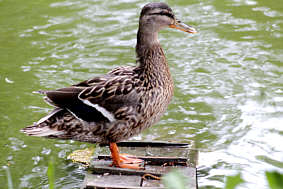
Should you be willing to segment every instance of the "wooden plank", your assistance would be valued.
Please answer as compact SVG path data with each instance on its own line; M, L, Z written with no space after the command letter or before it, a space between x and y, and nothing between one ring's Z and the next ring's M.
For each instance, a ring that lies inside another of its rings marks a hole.
M160 188L164 189L165 188L164 185L159 181L161 180L144 179L146 180L142 180L142 189L155 188Z
M117 143L118 146L123 147L162 147L171 148L169 147L178 148L188 148L189 146L189 144L187 143L179 143L173 142L155 141L123 141L125 142L121 142ZM100 146L109 146L106 144L100 144Z
M157 166L150 166L146 165L146 170L130 170L117 168L111 169L111 167L107 168L108 167L98 167L94 170L95 174L88 173L85 179L85 183L84 188L96 187L99 188L125 188L129 189L134 188L141 188L145 189L152 188L164 188L163 184L158 180L156 180L152 177L146 177L146 179L142 178L147 174L153 175L159 177L160 177L164 174L170 171L171 169L176 167L169 166L165 167ZM196 168L178 166L186 177L187 177L189 182L188 185L188 189L193 189L197 188ZM161 173L160 175L155 173Z
M97 188L113 188L117 189L118 188L131 189L135 188L136 189L164 189L164 185L159 181L161 180L145 179L141 179L143 178L139 176L127 175L128 176L122 175L110 175L104 176L87 173L83 184L82 189ZM186 168L181 170L184 172L184 173L188 178L189 183L187 187L187 189L196 189L197 187L196 173L194 168Z
M189 147L192 147L192 144L185 143L159 142L144 142L132 141L130 142L123 142L119 143L122 144L119 148L121 153L126 153L133 154L137 156L157 156L176 157L187 158L188 160L188 164L193 167L195 167L197 163L197 161L198 151L196 150L189 149ZM108 149L109 148L97 148L96 154L106 154L110 153ZM168 145L173 145L170 147L164 147ZM132 147L134 146L140 146L138 147ZM131 146L129 147L124 147L126 146ZM157 147L160 146L162 147Z
M93 172L91 173L98 174L110 173L112 175L133 175L142 176L146 174L150 174L155 176L160 177L165 173L163 172L156 171L144 170L137 170L121 168L112 167L102 166L96 166L94 167L90 167L87 169Z
M90 174L88 173L85 178L85 184L84 188L94 188L94 186L97 188L140 188L141 178L140 176L131 176L115 175L105 174L107 175Z
M151 157L145 156L135 156L136 158L141 159L145 161L145 164L150 165L160 165L169 166L178 165L187 166L187 158L181 157L155 157L149 156ZM111 160L111 156L107 155L100 155L96 158L98 158L98 160Z
M157 180L148 176L147 177L143 176L141 181L142 183L141 182L142 187L159 187L164 188L164 186L161 181L162 180ZM157 172L155 171L162 172L163 174L163 175L169 171L173 167L165 166L148 165L146 165L145 168L148 171ZM160 179L162 178L161 176Z
M184 166L163 166L151 165L147 165L146 164L145 169L150 172L155 172L162 173L162 175L166 174L167 173L173 168L181 168Z
M188 189L196 189L198 188L197 179L197 169L193 167L184 167L186 168L182 168L181 170L183 173L188 179Z
M88 168L88 172L84 184L82 188L111 188L116 189L120 188L129 189L151 189L155 188L164 189L163 183L159 180L153 180L157 177L161 177L173 168L180 168L189 181L188 189L197 189L197 179L196 168L198 152L195 150L188 150L192 145L184 143L160 142L146 142L132 141L130 142L122 142L118 144L121 153L135 154L135 157L144 160L144 170L136 170L112 167L110 166L112 163L110 155L98 155L92 160ZM98 148L95 154L109 154L108 148Z
M196 189L197 187L197 169L192 167L174 166L175 167L169 166L165 167L155 166L148 166L147 164L146 169L148 171L159 171L165 173L167 173L171 171L171 169L175 169L176 168L180 169L183 174L187 177L188 183L187 189ZM143 182L142 185L144 187L149 186L153 186L164 187L162 183L158 180L148 179L143 179L142 182Z

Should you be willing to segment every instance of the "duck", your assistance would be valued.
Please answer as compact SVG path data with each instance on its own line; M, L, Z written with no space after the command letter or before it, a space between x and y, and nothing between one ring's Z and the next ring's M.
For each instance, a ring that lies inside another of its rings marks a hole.
M163 29L167 28L171 28L183 31L189 33L196 33L196 29L191 26L185 24L176 18L171 8L166 3L158 2L146 4L141 10L137 35L136 54L136 66L124 66L116 68L104 75L95 77L67 87L55 90L37 91L44 95L44 100L55 108L50 113L33 124L20 130L30 136L44 137L58 139L74 140L83 142L104 144L109 145L112 161L112 165L119 168L140 169L142 161L127 154L126 155L120 154L117 143L136 135L158 122L166 110L173 96L174 86L173 81L165 55L158 39L158 32Z

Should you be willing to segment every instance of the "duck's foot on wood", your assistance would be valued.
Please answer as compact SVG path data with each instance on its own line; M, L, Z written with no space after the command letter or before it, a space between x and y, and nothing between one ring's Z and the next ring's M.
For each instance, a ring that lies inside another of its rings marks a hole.
M135 156L128 154L123 154L125 153L121 154L120 155L120 161L125 164L139 164L143 163L143 160L141 159L139 159Z
M113 165L116 167L122 168L135 169L144 169L141 166L143 162L143 160L139 159L134 156L132 156L128 154L121 154L120 155L119 150L116 144L117 143L110 143L110 149L113 162Z

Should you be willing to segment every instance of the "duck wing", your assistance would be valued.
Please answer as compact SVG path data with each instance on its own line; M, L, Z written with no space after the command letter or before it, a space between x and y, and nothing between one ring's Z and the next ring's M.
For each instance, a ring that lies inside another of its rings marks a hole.
M46 95L45 100L55 106L65 109L69 111L78 118L88 122L112 122L116 120L115 113L121 108L125 106L134 106L138 105L138 100L137 93L135 87L135 80L129 75L121 75L109 74L102 77L96 77L92 79L84 81L73 86L52 91L42 91L40 92Z
M70 86L72 87L63 88L56 90L46 91L42 91L40 92L46 95L45 100L47 102L52 105L53 105L62 109L65 109L71 113L77 118L88 122L93 122L94 120L98 122L107 122L109 121L101 112L94 108L82 102L78 97L78 95L86 88L82 87L74 87Z

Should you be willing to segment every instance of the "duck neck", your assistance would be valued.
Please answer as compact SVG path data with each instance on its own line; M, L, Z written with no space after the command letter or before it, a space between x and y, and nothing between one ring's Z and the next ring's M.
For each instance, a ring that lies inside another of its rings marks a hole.
M164 84L163 80L171 80L171 77L165 55L160 45L158 38L158 32L146 32L140 29L139 30L137 36L137 43L136 48L137 62L139 63L138 67L140 71L140 75L145 79L145 81L151 82L155 82L158 81L160 85L162 83Z

